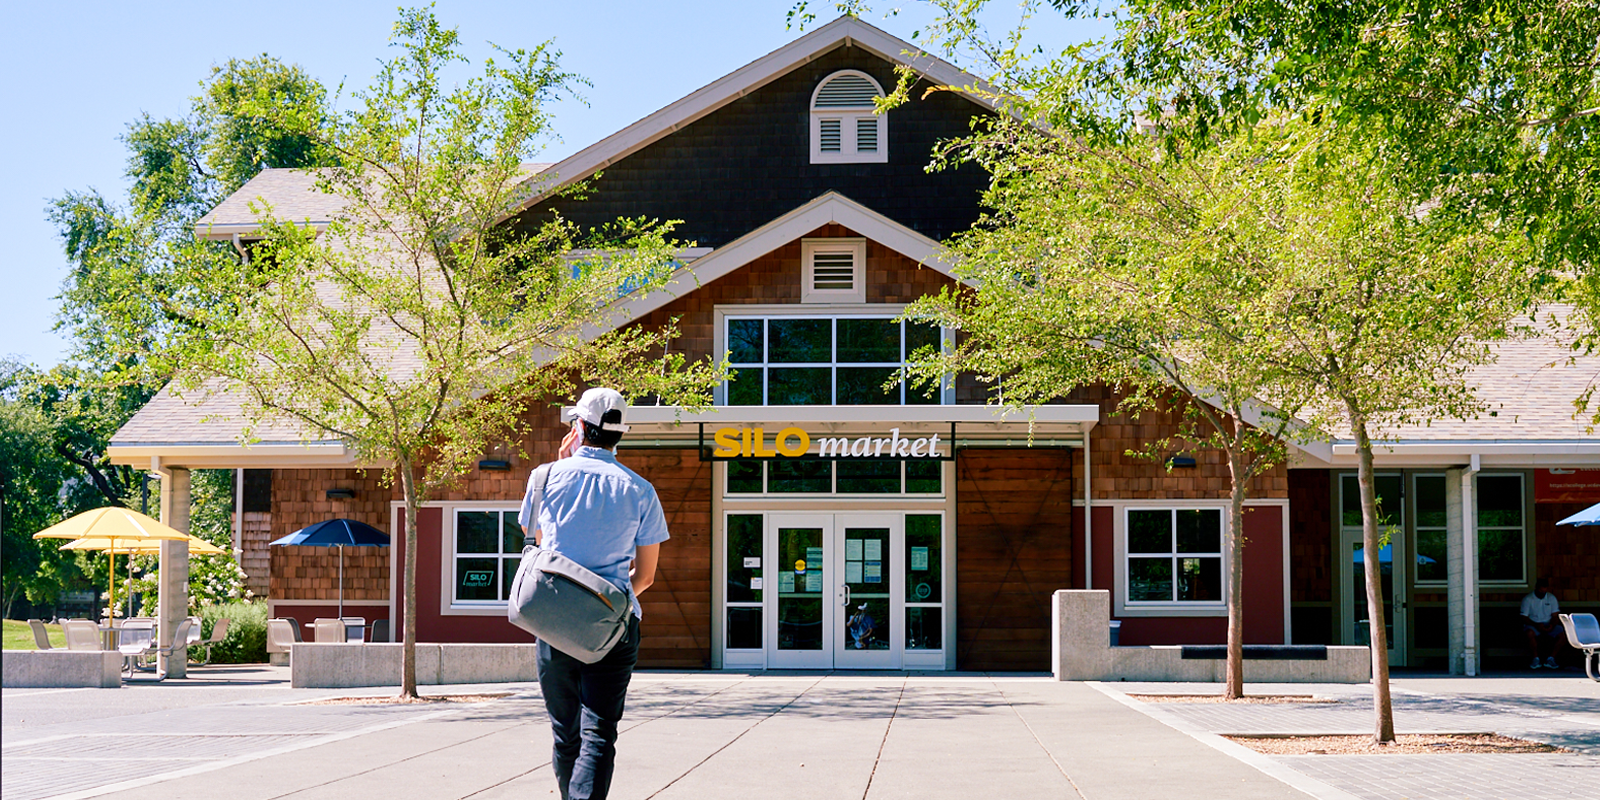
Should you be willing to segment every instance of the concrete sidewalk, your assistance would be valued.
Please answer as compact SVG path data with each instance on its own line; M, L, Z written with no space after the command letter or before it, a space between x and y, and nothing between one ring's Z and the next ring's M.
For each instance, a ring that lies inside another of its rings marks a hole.
M1045 677L920 675L659 673L637 674L619 747L615 798L742 798L769 792L788 798L891 798L1050 797L1102 799L1164 797L1286 798L1307 796L1086 684L1059 684ZM549 761L550 737L535 685L439 688L433 691L511 690L514 695L495 702L438 706L303 705L301 701L341 693L290 691L240 700L50 721L44 708L66 696L7 691L3 791L8 800L59 796L214 800L222 786L230 799L349 797L515 798L555 796ZM111 706L126 692L90 693L89 698Z
M919 798L1285 798L1600 798L1600 685L1578 678L1395 678L1396 719L1400 732L1495 731L1552 742L1575 752L1543 755L1407 754L1263 757L1218 734L1366 732L1371 726L1370 687L1343 685L1247 685L1247 693L1312 693L1339 701L1330 705L1188 705L1140 703L1126 692L1219 692L1218 684L1057 683L1046 676L880 673L637 673L621 738L614 798ZM293 690L275 672L197 670L197 679L108 690L4 690L3 791L6 800L102 797L183 800L369 797L495 798L555 797L548 726L534 685L425 687L425 694L505 692L492 702L412 705L318 705L311 701L334 696L390 694L393 690Z

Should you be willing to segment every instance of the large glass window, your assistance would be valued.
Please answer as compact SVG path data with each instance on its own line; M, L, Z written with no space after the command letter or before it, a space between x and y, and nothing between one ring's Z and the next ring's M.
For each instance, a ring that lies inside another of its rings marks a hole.
M524 536L517 521L518 509L503 510L457 510L455 517L453 599L460 603L497 603L506 601L520 561Z
M1478 534L1479 542L1478 562L1480 581L1521 582L1526 580L1525 567L1525 512L1522 475L1480 475L1477 479Z
M917 494L937 495L942 493L942 461L929 459L920 460L870 459L837 461L801 457L766 460L732 460L727 462L727 494L840 494L844 495Z
M938 327L878 317L810 317L782 316L759 318L728 318L726 332L729 358L736 375L726 384L728 405L868 405L941 404L942 392L905 387L903 382L894 382L909 357L922 347L940 347L941 335Z
M1445 475L1419 475L1414 478L1415 494L1415 521L1416 579L1419 584L1445 583L1447 575L1447 513Z
M1222 509L1128 509L1127 514L1126 544L1128 601L1132 603L1220 603L1223 597L1222 542Z

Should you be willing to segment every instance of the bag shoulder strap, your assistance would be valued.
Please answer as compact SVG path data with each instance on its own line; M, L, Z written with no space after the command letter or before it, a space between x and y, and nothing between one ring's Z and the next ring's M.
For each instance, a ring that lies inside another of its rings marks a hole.
M542 507L551 469L553 462L540 465L535 468L530 476L529 487L532 497L532 517L529 532L525 535L524 546L535 546L535 540L532 531L537 529L539 515Z

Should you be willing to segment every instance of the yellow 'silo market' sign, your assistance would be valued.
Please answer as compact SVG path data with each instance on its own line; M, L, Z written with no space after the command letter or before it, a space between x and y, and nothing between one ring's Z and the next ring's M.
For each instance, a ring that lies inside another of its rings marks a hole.
M772 447L767 446L768 437L762 427L733 428L719 428L712 437L716 447L711 455L716 458L743 458L802 457L811 450L812 438L799 427L784 427L771 439ZM818 437L817 455L824 457L940 458L938 433L920 438L908 438L900 436L900 428L890 428L889 437Z

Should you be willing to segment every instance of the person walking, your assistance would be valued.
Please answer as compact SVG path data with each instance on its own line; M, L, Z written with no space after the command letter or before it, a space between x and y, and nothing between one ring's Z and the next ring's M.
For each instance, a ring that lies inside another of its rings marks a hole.
M600 800L607 797L613 776L618 725L624 713L627 690L638 657L641 610L637 597L653 583L661 543L669 538L662 506L653 485L617 461L614 450L628 428L622 421L628 402L615 389L597 388L586 391L577 404L575 418L548 476L540 509L534 509L531 481L518 518L525 536L531 531L539 547L552 549L631 593L632 614L625 637L597 663L587 664L540 641L537 650L539 680L554 738L552 761L562 800Z

